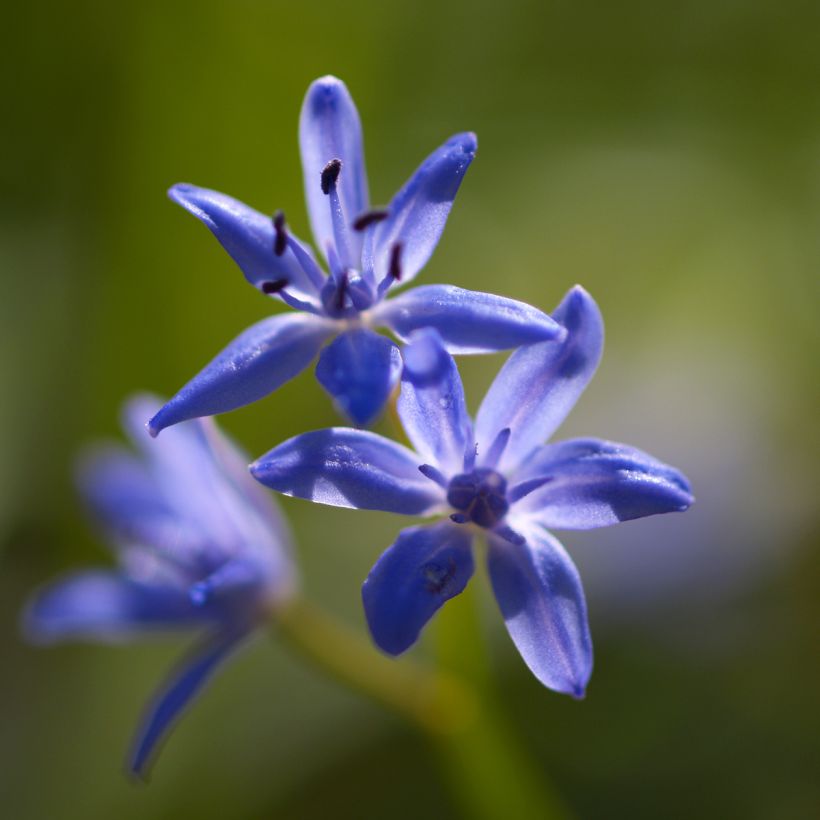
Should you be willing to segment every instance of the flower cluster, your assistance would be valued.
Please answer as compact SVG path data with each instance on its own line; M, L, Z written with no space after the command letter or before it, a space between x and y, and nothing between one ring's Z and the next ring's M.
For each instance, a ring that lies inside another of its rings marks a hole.
M120 570L83 572L55 582L35 595L26 612L26 632L38 642L76 638L114 640L161 629L193 629L202 635L198 648L163 687L139 730L130 765L142 773L158 741L223 659L259 625L292 599L297 590L286 528L262 487L328 505L437 518L404 530L378 560L361 588L365 614L374 643L389 656L407 651L439 607L462 591L474 572L475 538L483 537L492 589L510 636L530 670L548 688L582 698L593 666L585 597L577 569L550 529L591 529L654 514L685 510L693 501L689 484L679 471L630 446L589 437L547 444L592 378L603 349L603 320L594 300L581 287L572 288L552 315L511 299L440 284L392 294L420 272L439 240L459 186L476 153L476 137L468 133L453 136L427 158L385 209L370 207L359 117L344 83L327 76L311 84L303 105L299 133L307 203L315 244L330 273L324 273L310 248L291 232L282 211L268 217L223 194L190 185L175 185L169 196L205 223L254 287L298 312L275 315L247 329L166 404L144 397L129 404L125 424L142 457L120 448L100 450L83 462L80 488L115 548ZM305 368L318 355L316 378L354 426L306 432L280 444L250 465L205 418L263 398ZM471 420L454 354L485 353L514 348ZM397 411L413 450L361 428L376 419L398 385ZM389 330L403 346L374 330Z

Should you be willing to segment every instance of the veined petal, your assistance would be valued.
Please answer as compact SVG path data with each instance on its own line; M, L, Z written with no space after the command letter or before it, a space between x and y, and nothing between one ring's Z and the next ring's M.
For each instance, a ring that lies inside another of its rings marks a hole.
M410 450L376 434L347 428L330 428L297 436L276 447L250 466L251 474L263 484L282 493L334 506L385 511L411 515L423 515L444 502L444 490L418 472L420 458Z
M515 520L512 527L527 539L522 543L513 543L494 535L489 535L488 567L493 590L510 635L525 662L539 681L549 688L578 698L583 696L592 668L592 647L587 618L585 599L578 571L559 542L547 532L531 526L524 528Z
M318 306L316 286L299 263L292 249L287 248L281 256L274 253L274 230L271 218L222 193L188 184L181 183L173 186L168 192L169 197L203 222L214 235L240 268L248 282L261 290L264 283L284 279L288 281L287 290L298 298Z
M157 746L168 734L176 720L184 709L208 682L216 669L238 645L246 633L229 632L224 634L219 633L209 638L185 660L181 663L159 690L146 711L134 741L128 767L132 773L140 777L145 776Z
M474 570L471 548L472 537L468 530L448 522L431 526L414 527L404 530L393 545L384 552L371 571L362 588L362 597L367 621L374 641L381 650L392 655L401 654L416 642L421 630L443 604L463 591Z
M501 429L510 428L511 436L500 463L501 471L510 472L538 446L551 436L568 414L592 377L600 359L603 345L603 321L598 307L586 291L577 286L571 289L552 316L568 331L563 341L542 343L520 348L509 358L490 387L479 409L476 420L476 434L480 452L486 452Z
M448 285L430 285L416 288L395 298L384 301L374 309L374 320L388 327L403 341L415 330L424 327L431 327L438 331L450 353L455 354L488 353L555 339L563 335L563 330L553 318L525 303L492 294L472 291Z
M236 339L163 407L149 422L149 432L155 436L164 428L188 419L221 413L241 407L268 395L304 369L314 357L323 343L336 329L334 323L305 314L284 314L268 318L250 327Z
M322 171L331 160L341 159L342 167L336 186L344 216L348 224L368 208L369 198L364 159L361 124L357 110L348 90L343 82L332 76L326 76L313 82L307 92L300 115L299 136L306 198L311 225L317 247L324 253L328 242L335 242L329 199L321 187ZM347 240L356 259L361 256L361 235L349 230Z
M453 358L445 350L440 336L432 329L417 331L403 351L404 361L401 392L398 400L397 409L408 438L426 463L437 465L446 476L460 472L471 426L465 403L462 382Z
M131 581L113 572L93 570L76 573L52 582L33 594L23 615L23 628L27 638L33 642L48 643L65 640L86 640L104 642L122 641L150 631L188 627L212 619L216 614L210 609L198 609L191 603L185 590L169 586L155 586Z
M388 206L389 217L377 226L374 234L373 265L376 282L382 281L390 271L393 248L400 243L401 284L412 280L429 259L441 235L458 189L477 149L476 134L462 133L452 137L425 160Z
M550 477L545 484L516 505L515 514L529 514L545 527L563 529L589 529L656 514L686 510L693 501L690 484L682 473L635 448L622 444L595 439L576 439L540 447L521 469L521 474Z
M367 329L359 328L342 333L329 345L323 349L316 367L316 378L334 400L338 410L358 426L365 426L372 422L381 412L400 376L402 366L401 355L396 345L387 338Z

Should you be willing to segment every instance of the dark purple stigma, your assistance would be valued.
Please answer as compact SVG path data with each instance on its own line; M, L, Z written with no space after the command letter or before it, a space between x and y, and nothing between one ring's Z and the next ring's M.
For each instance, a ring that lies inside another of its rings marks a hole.
M505 478L494 470L484 468L454 476L449 483L447 497L448 503L459 512L450 517L457 523L464 523L470 521L484 528L494 528L505 516L509 508L509 504L506 498L507 483Z
M402 278L401 257L403 246L401 242L395 242L391 248L388 272L389 277L399 282Z
M382 221L388 218L389 214L388 210L374 209L360 214L354 221L352 226L355 231L361 232L371 225Z
M270 295L278 293L284 289L289 284L289 280L286 278L281 278L276 280L261 282L261 289L265 294Z
M321 173L321 187L322 191L325 195L329 195L331 191L336 185L342 166L342 161L335 157L326 164Z
M275 256L282 256L285 252L287 248L287 236L285 214L280 210L275 213L272 220L275 233L273 248Z

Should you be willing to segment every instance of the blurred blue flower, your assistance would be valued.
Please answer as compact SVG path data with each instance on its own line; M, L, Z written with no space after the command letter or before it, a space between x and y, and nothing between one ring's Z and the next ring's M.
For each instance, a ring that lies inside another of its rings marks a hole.
M388 292L412 280L428 260L438 242L460 183L476 152L476 136L470 133L457 134L431 154L383 211L370 208L359 115L345 85L334 77L324 77L311 84L302 107L299 134L307 203L315 242L331 270L327 277L308 248L287 229L283 213L268 217L221 193L186 184L172 186L169 196L206 224L255 288L301 312L270 317L246 330L160 410L149 422L152 435L179 421L233 410L266 396L308 366L327 339L336 338L321 351L315 375L343 413L357 425L366 425L379 414L401 374L401 360L398 346L372 329L386 327L402 340L420 327L435 327L451 353L489 353L557 337L561 331L548 316L526 304L498 296L441 285L423 286L385 302Z
M405 364L397 410L415 452L370 432L341 428L305 433L278 446L251 466L253 476L276 491L332 505L416 515L447 514L442 522L405 529L374 566L362 589L365 612L375 642L387 653L397 655L410 647L439 606L463 590L474 570L471 547L474 535L483 532L488 540L488 568L495 596L513 641L532 672L547 687L581 698L592 669L592 650L582 586L575 565L547 528L589 529L649 515L686 509L693 501L688 482L680 472L629 446L587 437L543 446L542 442L559 427L594 374L603 349L603 322L597 306L584 289L572 289L552 316L569 332L561 343L538 343L515 351L499 373L480 406L474 427L467 413L458 370L434 329L418 331L404 350Z
M290 557L290 535L271 498L247 475L247 459L221 434L211 420L190 422L173 430L160 442L152 442L143 428L146 414L155 412L161 402L140 396L126 405L125 426L141 455L115 445L95 449L82 461L78 475L79 489L108 537L120 565L118 570L94 569L78 572L53 582L35 593L24 614L23 629L32 642L45 643L76 639L103 642L121 641L167 630L192 630L200 635L198 644L159 689L143 717L128 763L133 774L144 774L154 751L182 710L208 681L218 666L260 625L291 597L295 587L295 569Z

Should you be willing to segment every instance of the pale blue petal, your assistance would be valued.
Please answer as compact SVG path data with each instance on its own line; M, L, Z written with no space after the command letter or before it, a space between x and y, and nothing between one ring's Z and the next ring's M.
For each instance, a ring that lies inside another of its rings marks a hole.
M307 92L300 115L299 136L306 198L310 220L317 247L325 254L328 242L335 243L330 198L321 190L321 172L332 159L341 159L342 165L336 188L347 225L368 208L369 198L364 159L361 124L355 105L345 84L331 75L313 81ZM349 230L347 240L356 259L361 256L361 235Z
M529 514L544 526L559 529L589 529L656 514L686 510L693 501L690 484L682 473L639 450L622 444L595 439L577 439L540 447L520 470L522 475L549 477L545 484L515 505L516 514Z
M445 350L441 339L434 329L417 331L403 351L404 362L401 391L397 405L398 412L408 438L425 463L439 467L444 475L450 476L461 471L465 449L471 436L471 424L466 407L461 379L453 358Z
M240 335L159 411L150 421L149 430L154 437L163 429L184 420L226 412L251 403L269 394L303 370L315 356L324 341L336 331L335 324L304 314L285 314L271 317L252 326Z
M564 331L552 317L522 302L491 294L472 291L448 285L430 285L419 287L381 303L373 312L375 321L388 327L401 339L406 339L414 330L424 327L431 327L438 331L450 353L457 354L489 353L558 338Z
M385 511L413 515L423 515L444 502L444 490L418 471L420 460L415 453L381 436L365 431L342 428L331 428L304 434L291 439L278 446L251 465L251 474L263 484L282 493L334 506Z
M554 318L567 329L567 337L562 341L541 343L521 348L512 354L494 381L480 407L476 420L476 433L480 453L486 452L499 432L510 427L511 436L500 463L501 470L509 473L539 445L548 439L564 420L591 379L601 356L603 344L603 321L598 307L586 291L576 286L567 295L553 314Z
M421 630L443 604L463 591L474 570L471 548L472 535L466 528L446 522L432 526L413 527L402 532L395 543L384 552L371 571L362 588L362 596L366 618L374 641L381 650L392 655L401 654L416 642Z
M519 545L494 535L489 536L488 568L494 593L509 633L524 661L539 681L549 688L578 698L583 697L592 669L592 647L587 618L585 598L577 570L560 543L547 532L534 527L523 527L515 520L512 527L527 539Z
M360 328L342 333L329 345L322 350L316 369L316 378L333 399L338 410L357 426L367 426L380 415L400 377L402 365L400 352L395 344L387 338L367 329Z
M462 133L452 137L425 160L388 206L389 217L377 225L374 236L373 263L376 282L381 281L388 275L394 244L401 243L401 284L412 280L428 260L439 240L458 189L477 149L477 139L473 133Z

